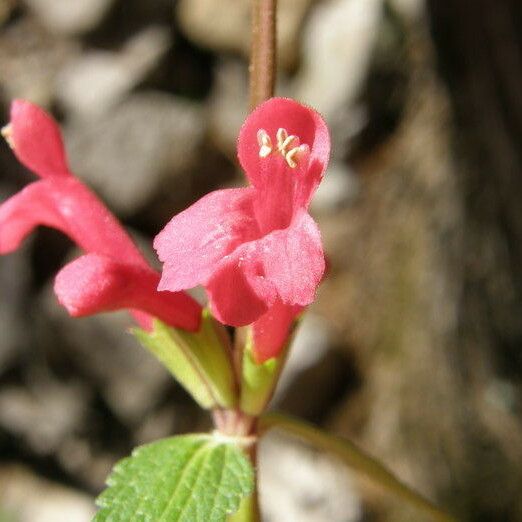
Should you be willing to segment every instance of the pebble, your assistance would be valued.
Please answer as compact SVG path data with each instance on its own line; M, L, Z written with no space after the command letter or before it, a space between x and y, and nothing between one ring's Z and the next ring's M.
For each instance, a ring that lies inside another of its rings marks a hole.
M113 106L120 101L150 73L172 45L169 27L152 26L145 29L128 40L118 52L104 51L87 51L61 71L57 81L57 98L65 110L74 118L93 119L101 117Z
M74 4L71 0L23 0L37 19L51 32L70 35L77 34L81 34L93 29L98 25L113 5L114 0L74 0Z
M187 173L195 159L203 138L205 127L201 109L198 105L165 93L155 92L141 92L130 96L98 118L91 121L72 122L66 129L66 142L73 171L100 194L112 211L121 217L136 213L160 191L162 184L176 178L177 191L185 190L182 175Z

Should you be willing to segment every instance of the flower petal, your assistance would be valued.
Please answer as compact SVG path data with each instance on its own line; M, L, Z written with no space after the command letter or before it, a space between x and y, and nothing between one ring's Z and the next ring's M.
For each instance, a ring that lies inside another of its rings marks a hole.
M275 287L264 276L261 253L259 249L259 241L253 241L242 245L224 259L206 286L212 312L219 321L225 324L237 327L246 325L253 322L266 312L276 299Z
M23 100L16 100L11 104L10 124L7 128L8 140L20 162L42 178L70 176L60 130L53 118L38 106Z
M260 364L271 358L276 357L280 354L288 340L292 330L292 326L296 318L304 308L299 306L285 305L278 299L267 312L254 322L253 327L253 352L257 363Z
M290 169L282 156L273 156L265 159L259 174L264 177L264 181L255 186L256 194L254 201L254 210L262 235L277 229L287 228L290 224L296 210L294 204L297 181L297 176L305 174L307 170L303 170L304 165L301 161L297 169Z
M77 180L72 178L50 178L32 183L17 194L0 205L0 253L6 253L15 250L27 235L39 224L58 229L68 235L84 250L123 259L129 262L144 266L148 266L134 244L117 221L96 196Z
M266 131L271 140L275 151L277 146L276 135L279 128L285 129L289 135L298 136L300 144L306 144L310 151L310 158L306 170L299 178L299 189L296 194L296 207L306 207L309 203L311 197L321 179L327 164L330 150L330 140L328 130L322 117L315 111L293 100L285 98L272 98L257 107L248 117L241 129L238 141L238 154L239 160L247 176L252 184L257 187L266 185L269 180L266 175L267 165L273 157L281 155L276 151L264 158L260 157L260 146L258 142L258 133L261 129Z
M218 320L230 326L244 326L257 320L271 308L278 298L286 305L306 306L314 300L315 292L324 272L325 264L320 235L317 225L306 211L301 211L290 227L284 230L277 230L260 239L243 244L223 260L206 285L212 311Z
M240 244L255 238L259 233L252 206L253 189L227 189L213 192L205 196L184 211L174 217L156 237L154 241L154 247L164 265L159 289L174 291L190 288L206 282L212 275L220 261L229 254Z
M160 319L170 325L192 331L198 330L201 314L201 306L184 292L176 293L156 291L159 280L159 274L149 268L119 262L109 257L95 254L87 254L66 265L56 276L54 289L59 301L73 317L78 317L125 308L140 310Z
M265 277L274 285L281 300L284 304L306 306L314 300L316 289L320 282L325 269L325 262L320 233L316 223L306 211L301 211L294 220L291 226L284 230L276 230L259 241L259 249L261 254Z
M44 225L55 228L61 228L61 221L47 195L49 189L48 184L44 181L39 181L31 184L15 195L4 202L0 206L0 254L5 254L16 250L28 234L38 225Z

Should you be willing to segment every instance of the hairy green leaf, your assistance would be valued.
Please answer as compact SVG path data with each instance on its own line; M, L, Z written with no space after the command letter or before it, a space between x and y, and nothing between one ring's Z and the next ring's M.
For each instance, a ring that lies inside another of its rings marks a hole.
M117 464L108 479L108 488L96 500L101 509L92 521L96 522L221 522L226 520L226 515L236 511L242 498L250 493L253 487L253 468L242 451L234 442L210 435L186 435L162 440L136 449L130 457L124 459Z

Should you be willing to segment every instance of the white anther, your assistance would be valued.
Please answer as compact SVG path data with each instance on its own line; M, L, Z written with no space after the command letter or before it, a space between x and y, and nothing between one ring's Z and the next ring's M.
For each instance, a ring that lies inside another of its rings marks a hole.
M14 149L14 143L12 135L12 128L10 124L7 125L0 129L0 133L4 138L10 147Z
M287 131L283 128L279 128L276 134L277 141L278 147L279 148L282 143L287 139L288 135Z
M273 149L271 140L268 134L264 129L260 129L257 134L257 138L260 148L259 153L259 157L264 158L268 157L271 153Z
M283 154L286 154L290 145L298 140L297 136L291 135L284 140L280 147ZM293 148L297 147L299 143L296 143L294 147L291 148Z
M277 132L277 147L279 151L284 157L288 152L288 150L293 143L295 145L292 148L299 146L298 142L299 140L297 136L293 135L288 135L287 129L280 128Z
M307 147L305 146L307 145L303 145L296 147L292 148L289 152L286 153L285 157L286 161L290 168L296 168L297 166L297 160L299 159L299 155L305 151Z
M290 168L296 168L299 160L300 153L307 149L307 145L299 145L299 138L294 135L289 135L286 129L282 128L279 128L276 133L277 145L277 150L285 159ZM260 148L259 155L261 158L265 158L273 152L273 147L272 142L268 134L264 129L260 129L257 134L257 138Z

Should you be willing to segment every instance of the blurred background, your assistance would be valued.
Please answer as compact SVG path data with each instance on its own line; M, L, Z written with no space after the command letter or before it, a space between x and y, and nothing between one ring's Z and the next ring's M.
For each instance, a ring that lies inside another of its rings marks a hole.
M279 0L279 93L316 106L331 126L334 148L329 172L313 204L313 213L320 224L331 268L304 322L274 405L351 438L388 464L400 477L468 522L522 521L522 7L519 0ZM235 138L246 113L250 20L248 0L0 0L0 121L7 122L10 99L25 97L50 109L62 124L73 171L95 190L132 231L144 249L169 218L211 189L243 183L235 161ZM5 522L88 522L94 512L93 501L114 461L128 454L133 446L175 433L209 428L209 419L126 331L129 319L119 313L72 321L56 302L52 290L53 275L78 252L59 232L41 229L18 252L0 259L0 521ZM267 522L421 521L426 519L323 455L293 440L271 435L261 449L262 492ZM5 142L0 144L0 199L7 198L33 179L14 159Z

